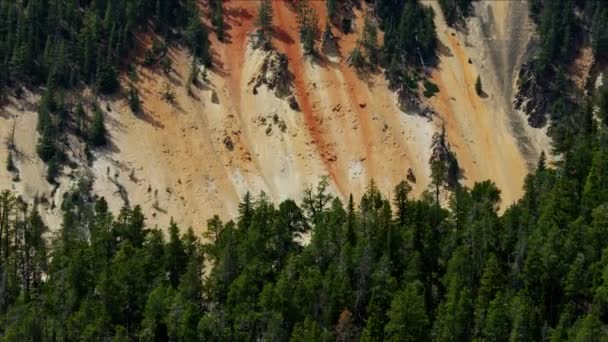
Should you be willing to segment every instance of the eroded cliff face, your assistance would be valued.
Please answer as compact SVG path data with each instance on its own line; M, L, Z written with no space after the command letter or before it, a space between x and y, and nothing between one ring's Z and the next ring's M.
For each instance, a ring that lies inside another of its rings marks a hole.
M519 198L524 177L548 142L543 131L529 128L522 114L513 109L513 89L517 72L525 56L533 29L527 21L526 3L517 1L482 1L475 4L475 15L467 21L467 32L447 28L435 2L424 2L435 9L439 48L439 63L429 77L441 91L421 104L437 114L430 117L403 111L381 72L362 75L347 65L346 58L358 39L365 8L355 9L355 32L346 35L334 28L335 44L329 51L318 43L319 57L304 56L296 31L295 11L282 1L274 1L274 52L252 49L249 38L254 29L257 1L231 1L224 2L227 29L225 43L212 39L214 67L206 72L207 80L187 89L191 60L186 50L178 47L168 49L174 70L166 74L158 69L139 67L137 84L142 102L142 112L133 115L123 95L100 99L110 137L110 147L95 152L93 164L68 173L88 172L94 177L93 190L107 198L112 209L118 209L127 198L129 203L141 205L150 223L165 226L173 215L183 226L204 231L205 221L215 213L226 219L235 216L239 199L249 190L254 194L264 191L272 200L299 198L306 186L315 184L326 175L334 193L346 199L350 192L358 199L372 177L386 195L401 180L412 174L413 195L418 196L429 187L432 136L445 126L450 147L455 153L463 172L463 184L471 185L478 180L493 179L502 190L504 206ZM45 196L50 202L43 208L49 220L59 220L51 203L60 204L62 194L70 185L70 177L61 176L59 189L51 194L52 188L44 179L44 168L35 152L35 113L15 103L7 106L0 118L0 135L5 140L15 121L17 136L16 143L25 156L16 159L21 182L13 182L4 167L0 171L0 188L14 188L26 198ZM138 60L152 43L152 36L141 35ZM314 6L324 28L325 2L313 1ZM480 73L486 97L475 94L474 83ZM170 104L160 96L168 87L175 93L175 101ZM6 147L0 147L0 160L6 160Z
M440 92L430 102L446 126L447 134L463 170L464 183L469 185L481 179L493 179L502 190L503 206L511 203L521 197L523 180L526 174L533 169L541 151L548 149L549 141L545 130L532 128L527 123L525 114L514 107L513 101L520 67L526 60L531 49L534 29L528 15L528 4L524 1L482 1L474 3L474 15L469 18L465 29L455 30L447 27L436 2L428 2L435 10L438 37L440 41L438 66L432 73L431 79L439 86ZM482 83L483 93L480 97L475 90L475 81L479 74Z

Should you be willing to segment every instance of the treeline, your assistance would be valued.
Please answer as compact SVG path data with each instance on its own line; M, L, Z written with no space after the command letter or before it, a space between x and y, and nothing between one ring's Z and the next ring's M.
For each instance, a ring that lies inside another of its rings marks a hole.
M19 85L39 85L52 84L66 88L70 88L82 82L95 86L102 94L114 91L118 85L117 74L134 43L134 33L150 27L162 37L175 38L187 43L195 55L207 61L209 57L207 33L200 20L197 6L194 0L177 1L169 0L148 1L144 0L100 0L84 1L62 0L32 0L24 1L0 0L0 87Z
M29 208L5 191L0 198L0 334L8 341L40 340L249 341L253 340L294 341L463 341L476 340L509 341L606 341L608 318L608 135L606 125L595 122L593 133L582 136L556 169L548 168L543 154L534 173L526 178L524 197L499 216L500 191L490 180L477 184L471 189L456 185L447 208L439 207L433 193L415 201L409 197L410 185L405 181L398 184L390 196L381 193L372 181L359 202L351 198L345 203L329 194L326 180L306 191L300 204L288 199L275 207L263 192L255 198L247 194L240 203L238 220L225 222L216 217L209 221L203 241L188 230L183 235L173 222L166 233L146 226L140 207L124 208L114 217L104 200L90 196L90 184L84 179L63 199L63 224L49 240L35 205Z
M11 88L17 98L24 94L22 87L43 87L43 95L38 108L38 155L47 165L47 179L52 182L58 174L62 164L69 162L65 153L69 146L69 135L74 134L86 142L87 149L106 144L103 112L96 103L74 96L78 91L70 91L82 85L88 85L95 95L113 93L120 87L118 76L121 71L128 73L130 86L128 93L129 104L135 114L140 110L139 95L133 83L136 78L135 69L130 60L137 32L154 33L154 44L145 54L143 64L148 67L158 65L165 71L171 69L171 62L167 55L168 45L183 43L189 47L193 56L193 70L198 70L197 63L211 66L211 57L207 30L202 24L196 0L177 1L169 0L146 1L142 0L103 0L85 1L63 0L32 0L24 1L0 0L0 89L3 97ZM223 38L222 2L214 1L212 5L214 27L219 37ZM13 164L9 155L7 167ZM19 172L13 166L11 172Z

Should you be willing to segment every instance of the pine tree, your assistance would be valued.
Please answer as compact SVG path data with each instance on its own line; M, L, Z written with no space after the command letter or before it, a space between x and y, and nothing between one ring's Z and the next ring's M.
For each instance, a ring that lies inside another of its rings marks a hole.
M102 63L104 64L100 64L96 74L96 80L97 86L99 91L104 94L108 94L112 93L118 89L119 83L117 77L117 72L114 66L107 63Z
M219 41L223 41L224 39L224 30L225 30L224 26L223 9L223 5L221 0L217 0L213 2L214 6L214 9L212 19L212 23L215 27L215 31Z
M57 152L57 149L55 145L54 136L54 128L50 125L46 125L43 129L41 135L38 140L37 149L37 153L40 158L45 162L52 160L55 156Z
M372 65L376 64L377 60L378 46L378 38L376 25L372 21L369 15L366 14L364 21L364 25L363 30L361 41L366 54L367 58Z
M138 114L141 110L141 103L138 92L134 85L131 85L129 89L128 99L129 103L129 106L131 110L134 114Z
M408 196L412 189L408 182L402 181L398 183L393 192L395 197L393 201L394 205L397 209L396 216L397 221L400 226L405 226L408 213Z
M358 69L364 67L365 65L365 60L363 55L361 51L361 46L360 42L358 42L353 50L351 51L347 60L347 63L352 66L353 66Z
M89 136L89 142L94 146L101 146L105 145L106 141L106 130L104 122L104 117L102 112L99 108L95 108L93 120L90 127Z
M430 335L429 327L430 323L424 307L424 301L419 289L419 284L410 284L396 294L392 301L390 309L388 313L389 320L385 328L385 333L387 341L424 341L429 339Z
M179 283L182 272L186 269L187 261L183 243L179 235L179 229L176 223L172 220L169 227L169 241L167 245L165 254L167 259L166 264L170 283L173 288L178 288Z
M314 45L315 39L319 32L318 24L319 20L316 11L306 2L297 2L297 19L298 29L303 48L305 54L310 54L314 52Z
M256 25L258 28L257 33L260 44L258 45L266 49L270 47L270 45L272 30L273 8L270 0L262 0L258 8L258 12L256 21Z

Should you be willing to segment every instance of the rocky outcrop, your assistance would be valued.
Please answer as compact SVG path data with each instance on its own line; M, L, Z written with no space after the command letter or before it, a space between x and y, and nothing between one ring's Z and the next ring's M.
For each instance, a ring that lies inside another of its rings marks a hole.
M530 126L537 128L543 127L546 123L546 114L549 109L549 105L552 101L552 97L543 84L541 84L534 74L532 64L528 63L521 66L518 77L518 90L514 100L514 107L525 112L528 117L528 122ZM542 83L544 83L548 80L543 80Z
M257 88L264 85L269 89L274 91L275 97L284 98L292 94L291 77L288 68L288 58L285 54L272 50L266 56L263 61L263 62L253 78L250 80L249 85L253 85L253 93L257 95Z

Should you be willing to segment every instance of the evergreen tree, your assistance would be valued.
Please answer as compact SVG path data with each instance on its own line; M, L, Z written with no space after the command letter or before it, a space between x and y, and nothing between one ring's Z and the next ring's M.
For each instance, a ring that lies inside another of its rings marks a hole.
M391 304L390 310L388 313L389 320L385 328L386 340L391 341L420 341L429 340L429 320L425 311L423 298L420 292L419 287L415 284L410 284L396 294Z
M134 114L136 114L140 113L141 109L141 102L139 96L139 94L135 86L131 85L129 89L128 99L129 101L129 106L131 110Z
M378 38L377 29L375 25L372 21L369 15L365 15L364 24L362 35L361 42L366 54L367 58L373 66L377 61L378 44L377 42Z
M318 24L319 20L316 11L306 2L297 2L297 19L298 29L303 48L305 54L310 54L314 52L314 45L315 39L319 32Z
M95 108L93 120L90 127L89 138L90 143L94 146L101 146L105 145L106 141L106 130L104 121L104 117L102 112L99 108Z
M221 0L217 0L213 2L213 7L214 5L213 11L212 22L215 28L215 31L219 41L224 41L224 31L225 29L224 24L223 9L223 5Z
M179 229L174 221L172 219L169 229L169 241L166 247L167 269L170 283L173 288L177 288L182 273L186 268L187 261L182 240L179 235Z
M262 0L259 5L258 10L256 22L258 38L260 42L260 46L267 48L270 46L270 42L271 38L272 30L273 8L270 0Z

